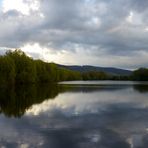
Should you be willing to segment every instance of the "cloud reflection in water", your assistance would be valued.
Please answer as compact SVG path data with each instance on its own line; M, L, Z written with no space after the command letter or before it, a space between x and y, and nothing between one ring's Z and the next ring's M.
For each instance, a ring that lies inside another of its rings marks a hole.
M148 92L145 87L145 91L141 91L140 85L139 88L131 85L126 85L124 86L102 86L98 89L94 88L94 89L88 87L84 88L83 86L71 89L59 94L53 99L46 100L41 103L37 105L33 105L25 114L21 119L17 119L7 118L2 115L0 117L0 146L13 147L40 147L63 148L91 148L120 148L147 148L148 144L148 102L147 98Z

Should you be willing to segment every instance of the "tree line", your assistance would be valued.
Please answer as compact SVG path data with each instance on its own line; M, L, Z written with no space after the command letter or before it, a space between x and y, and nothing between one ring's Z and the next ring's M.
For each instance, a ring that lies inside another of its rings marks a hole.
M37 83L54 82L63 81L80 79L80 73L69 70L62 68L57 67L57 65L53 63L47 63L40 60L34 60L26 55L25 53L20 50L16 49L15 51L10 51L6 52L6 54L2 56L0 56L0 84L18 84Z
M116 80L142 80L140 81L148 80L148 69L144 68L141 68L133 72L132 75L128 76L115 76L107 74L104 72L98 72L94 71L84 72L83 73L74 71L64 68L58 67L56 64L52 63L43 62L42 60L34 60L26 55L25 53L18 49L14 50L16 51L7 51L5 55L1 56L0 57L0 85L7 84L19 84L38 83L57 82L61 81L80 80L109 80L107 79Z

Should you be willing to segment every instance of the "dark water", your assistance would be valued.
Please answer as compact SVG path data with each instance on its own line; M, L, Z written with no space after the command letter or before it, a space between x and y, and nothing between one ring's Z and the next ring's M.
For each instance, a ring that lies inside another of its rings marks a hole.
M92 81L94 82L68 82L64 84L40 85L22 86L20 87L0 89L0 147L25 148L36 148L40 147L55 148L148 148L148 83L130 82Z

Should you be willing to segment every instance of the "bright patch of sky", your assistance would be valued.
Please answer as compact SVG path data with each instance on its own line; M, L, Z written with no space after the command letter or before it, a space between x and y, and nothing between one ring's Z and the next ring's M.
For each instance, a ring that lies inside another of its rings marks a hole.
M39 6L39 4L37 0L35 0L32 2L29 0L26 1L22 0L3 0L2 5L3 12L6 12L10 10L15 10L25 15L29 15L31 10L38 10Z

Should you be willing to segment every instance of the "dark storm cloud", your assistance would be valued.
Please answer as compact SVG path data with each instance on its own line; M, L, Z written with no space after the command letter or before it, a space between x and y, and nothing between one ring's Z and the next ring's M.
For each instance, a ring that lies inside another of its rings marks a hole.
M0 46L11 47L20 47L28 43L39 43L41 47L45 47L56 50L63 50L76 51L75 46L81 46L84 50L84 48L89 47L90 52L94 52L99 55L101 50L104 50L104 54L109 55L115 55L119 56L128 55L132 55L134 56L136 52L143 51L148 52L148 33L146 29L148 26L147 18L148 12L147 8L148 4L146 0L104 0L62 0L39 0L39 10L31 11L31 15L24 15L19 12L15 10L9 11L5 13L1 11L0 18L0 24L1 22L0 31ZM30 4L31 1L23 1L26 3ZM95 46L95 51L93 50Z

